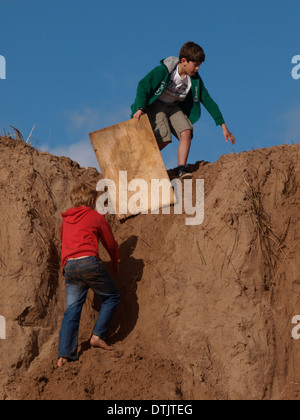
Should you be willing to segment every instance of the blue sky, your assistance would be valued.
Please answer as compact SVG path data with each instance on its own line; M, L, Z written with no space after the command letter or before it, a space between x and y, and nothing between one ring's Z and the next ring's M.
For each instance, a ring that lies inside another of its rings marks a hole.
M200 69L200 73L211 95L219 105L229 128L238 139L234 147L225 142L221 132L205 109L196 126L189 164L198 160L215 161L223 154L300 141L300 80L292 79L292 58L300 53L299 19L300 13L300 0L255 0L248 2L243 0L179 1L152 0L147 2L117 0L109 2L93 0L0 0L0 54L6 60L6 80L0 80L0 132L12 132L10 125L18 128L26 140L35 124L31 140L34 146L58 155L68 156L85 166L94 166L99 168L87 133L130 119L130 106L134 100L138 81L163 59L171 55L176 56L184 42L191 40L201 45L206 52L206 61ZM162 152L167 169L175 167L177 162L177 139Z

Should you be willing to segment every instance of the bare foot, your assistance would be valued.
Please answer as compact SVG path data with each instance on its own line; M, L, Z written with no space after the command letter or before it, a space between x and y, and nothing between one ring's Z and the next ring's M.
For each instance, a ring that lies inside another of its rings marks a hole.
M62 358L61 357L58 361L58 365L56 365L60 368L62 368L67 362L68 364L68 359Z
M103 340L99 337L95 335L93 335L90 341L91 346L94 347L100 348L106 350L111 351L114 349L110 346Z

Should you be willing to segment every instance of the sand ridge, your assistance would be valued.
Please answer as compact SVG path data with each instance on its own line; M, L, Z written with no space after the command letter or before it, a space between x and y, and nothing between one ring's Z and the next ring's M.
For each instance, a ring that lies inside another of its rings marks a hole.
M300 239L299 218L300 145L288 145L223 156L215 163L199 162L189 166L194 178L205 179L205 217L202 226L185 226L185 215L139 215L121 223L113 216L108 217L120 247L120 274L114 278L121 295L121 303L113 322L110 335L114 351L109 353L90 347L89 341L99 306L90 293L83 311L80 333L79 360L56 370L58 337L65 306L64 286L60 263L60 214L70 206L68 194L74 182L86 182L95 186L101 175L94 168L84 169L71 160L40 152L22 142L1 137L0 142L0 184L1 188L0 205L0 313L7 319L7 340L0 340L0 393L2 399L81 399L168 400L229 399L300 399L300 342L292 339L292 318L300 312L299 302L300 266L299 243ZM100 248L100 253L109 272L108 255ZM171 180L176 174L170 169Z

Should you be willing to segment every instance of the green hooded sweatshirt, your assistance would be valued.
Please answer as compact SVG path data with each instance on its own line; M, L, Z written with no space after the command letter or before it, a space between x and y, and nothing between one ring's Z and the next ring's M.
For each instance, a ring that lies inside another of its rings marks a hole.
M137 93L135 103L131 106L132 116L136 113L139 108L145 109L161 96L161 94L167 89L171 74L179 63L179 59L175 57L170 57L161 61L160 65L155 68L140 81L137 88ZM188 117L193 124L199 120L201 115L201 110L200 103L202 103L215 121L216 125L221 125L225 122L218 106L211 97L198 73L193 77L191 79L192 87L186 99L181 103L179 105L182 110Z

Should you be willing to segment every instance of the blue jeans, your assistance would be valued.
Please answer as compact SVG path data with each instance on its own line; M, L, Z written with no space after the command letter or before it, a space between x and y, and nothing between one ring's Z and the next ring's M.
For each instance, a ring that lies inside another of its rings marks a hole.
M107 333L114 313L120 301L120 296L111 279L105 270L102 263L95 257L91 256L83 259L67 261L64 271L65 275L65 285L67 305L59 338L59 347L58 358L62 357L71 361L77 360L78 337L79 326L82 309L85 302L89 288L100 298L102 304L93 334L104 340Z

